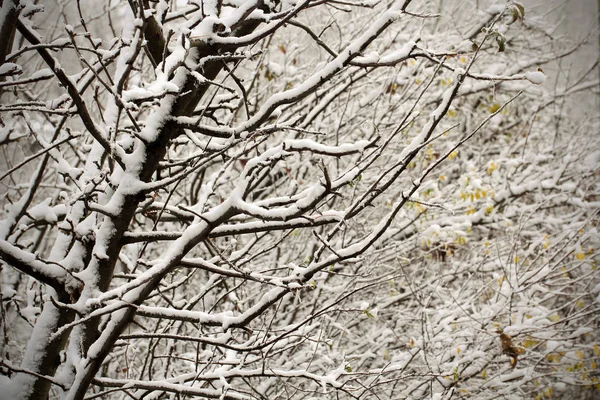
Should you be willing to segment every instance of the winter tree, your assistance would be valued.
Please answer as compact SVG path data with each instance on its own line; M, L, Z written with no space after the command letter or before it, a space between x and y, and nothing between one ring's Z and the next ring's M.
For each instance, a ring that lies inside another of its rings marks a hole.
M575 40L546 23L544 14L514 1L210 0L49 1L1 0L0 23L1 271L0 396L9 399L454 399L593 398L599 394L600 324L599 219L600 201L599 72L597 55L574 65L565 61L585 48L597 53L597 30Z

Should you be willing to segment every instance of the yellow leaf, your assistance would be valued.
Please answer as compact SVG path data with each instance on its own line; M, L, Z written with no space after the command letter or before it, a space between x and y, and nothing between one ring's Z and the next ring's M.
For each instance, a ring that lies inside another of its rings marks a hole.
M447 180L447 177L444 175L440 175L440 180L445 181Z
M487 109L491 113L493 113L499 110L501 106L499 103L495 103Z
M535 340L529 339L525 341L523 345L527 348L531 348L535 346L540 342Z
M585 259L585 255L582 251L581 253L576 253L575 256L577 260L583 260Z
M451 160L457 157L458 153L458 151L454 150L456 151L451 152L449 156L447 157Z

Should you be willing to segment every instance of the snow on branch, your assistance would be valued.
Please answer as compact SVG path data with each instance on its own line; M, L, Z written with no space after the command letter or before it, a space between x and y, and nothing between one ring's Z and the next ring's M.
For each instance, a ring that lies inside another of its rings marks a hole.
M64 293L75 278L63 267L56 263L50 263L40 259L36 255L12 245L5 240L0 240L0 257L5 263L46 284L52 287L59 292Z

